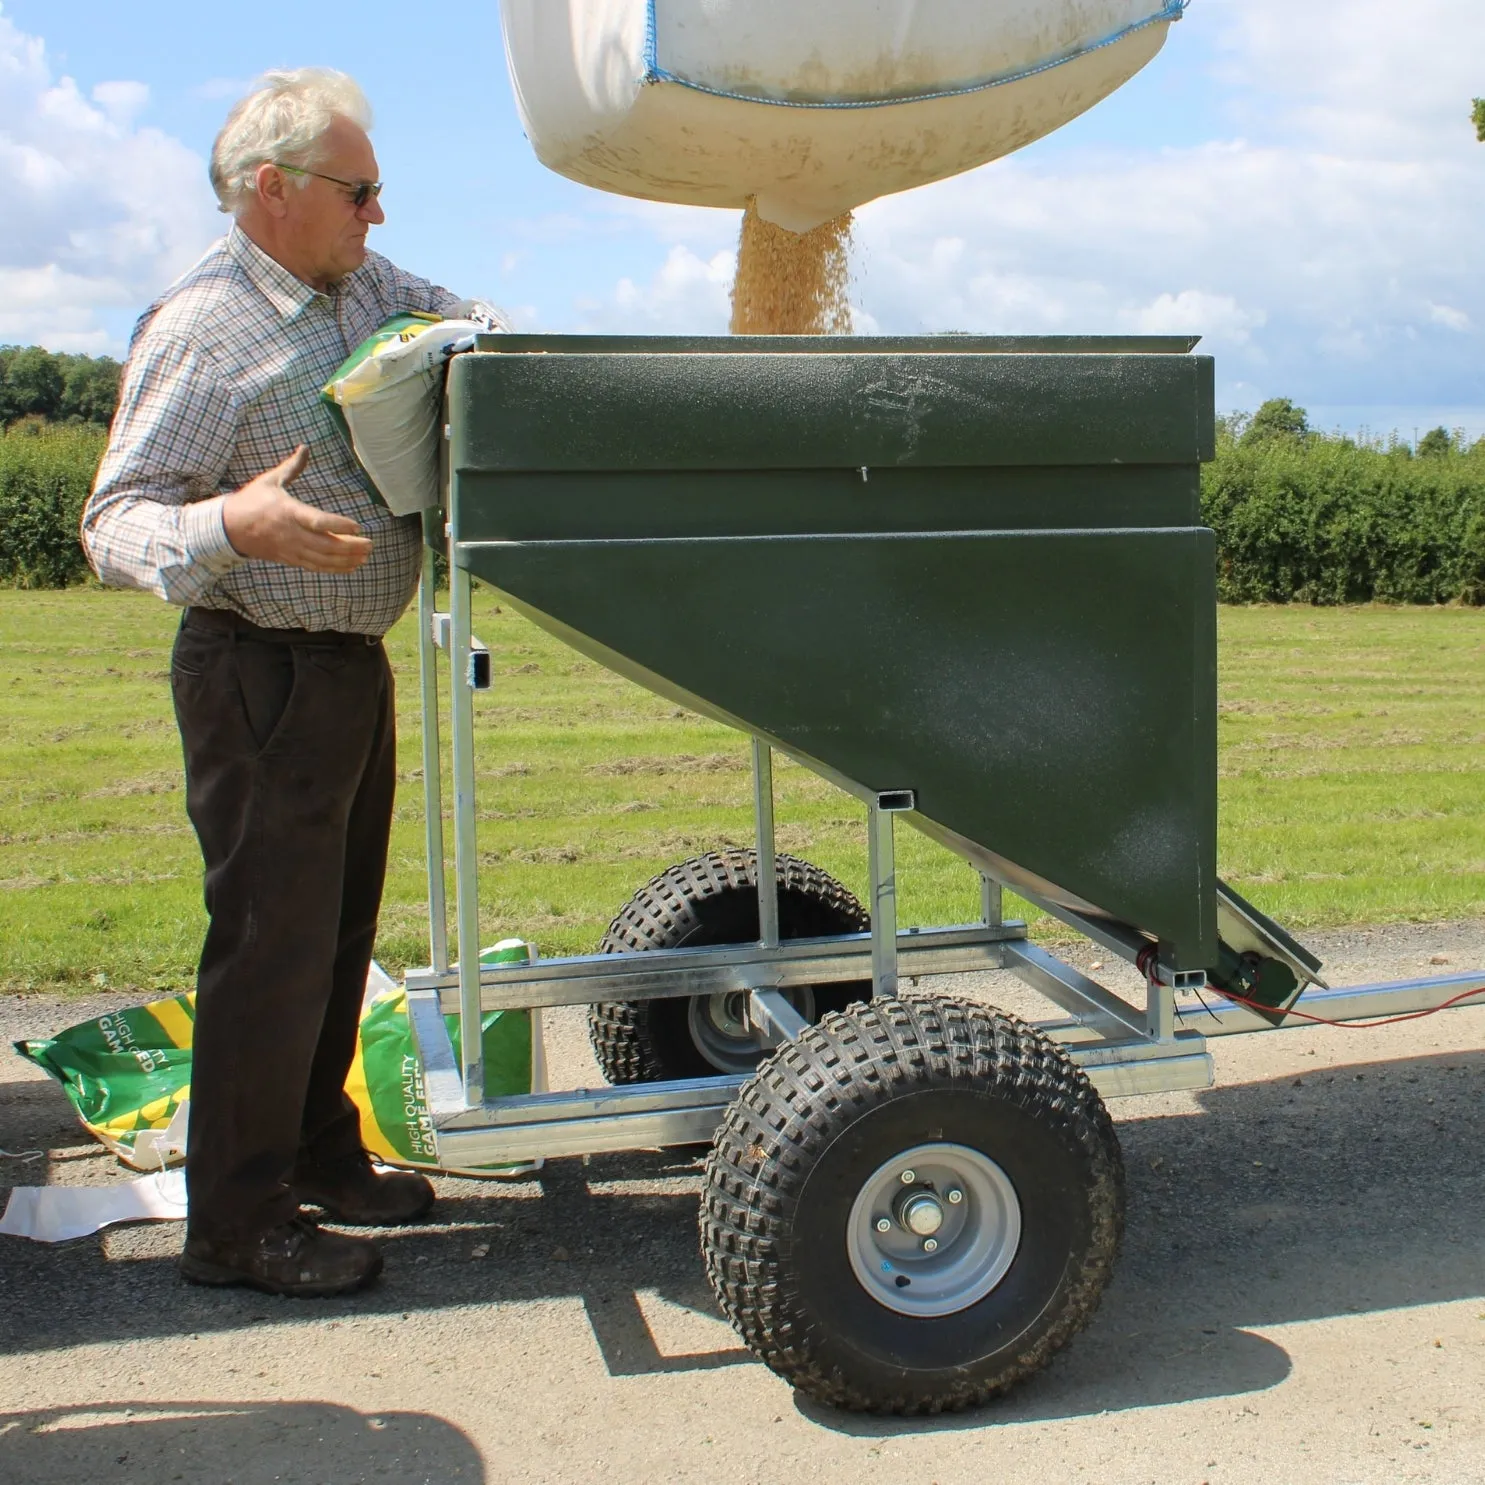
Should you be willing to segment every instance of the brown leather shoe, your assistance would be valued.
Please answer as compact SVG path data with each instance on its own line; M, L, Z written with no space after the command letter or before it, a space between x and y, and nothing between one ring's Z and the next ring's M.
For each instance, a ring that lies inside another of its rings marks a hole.
M180 1275L189 1282L213 1286L246 1285L271 1294L296 1297L320 1297L357 1290L375 1278L383 1267L382 1253L372 1240L321 1230L312 1219L302 1214L256 1238L227 1241L188 1236L179 1264Z
M296 1170L291 1184L296 1198L301 1204L318 1205L332 1220L358 1226L383 1226L409 1223L426 1214L436 1197L430 1180L416 1171L377 1169L365 1153L335 1163L301 1167Z

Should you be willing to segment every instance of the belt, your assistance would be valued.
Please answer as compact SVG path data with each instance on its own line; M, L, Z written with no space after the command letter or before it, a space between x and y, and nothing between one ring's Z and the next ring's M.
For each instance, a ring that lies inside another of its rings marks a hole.
M362 633L294 628L271 628L255 624L233 611L190 606L185 609L182 619L182 626L215 632L231 634L250 640L290 644L375 646L381 643L382 636Z

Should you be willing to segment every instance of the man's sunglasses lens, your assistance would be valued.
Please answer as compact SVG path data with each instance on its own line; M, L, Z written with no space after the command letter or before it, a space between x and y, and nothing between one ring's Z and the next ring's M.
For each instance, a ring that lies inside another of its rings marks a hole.
M279 168L298 175L309 176L330 182L349 191L355 209L360 210L372 199L379 197L382 189L382 182L351 182L338 177L327 175L298 166L276 162Z

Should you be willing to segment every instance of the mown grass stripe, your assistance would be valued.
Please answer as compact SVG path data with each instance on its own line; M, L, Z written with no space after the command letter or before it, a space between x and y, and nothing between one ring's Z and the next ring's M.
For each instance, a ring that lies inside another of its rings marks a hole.
M1292 926L1480 916L1485 903L1485 611L1460 608L1310 608L1293 606L1220 610L1220 869L1262 908ZM197 851L178 788L180 758L164 671L178 615L147 595L81 588L60 592L0 591L0 988L131 988L142 998L191 988L204 923ZM745 740L590 666L480 592L475 627L495 651L496 687L481 700L477 733L483 939L521 935L547 955L591 951L621 904L650 877L691 853L752 839L751 793ZM410 616L393 631L389 646L399 677L399 792L377 958L392 970L427 960L414 630ZM860 808L814 776L780 759L776 775L781 844L865 892L865 834ZM903 924L967 921L979 907L974 877L948 854L906 829L898 842L900 907Z

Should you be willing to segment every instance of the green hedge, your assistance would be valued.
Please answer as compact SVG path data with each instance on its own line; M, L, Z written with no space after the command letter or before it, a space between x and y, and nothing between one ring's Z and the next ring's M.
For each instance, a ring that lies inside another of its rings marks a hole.
M1308 434L1296 437L1221 439L1217 460L1203 471L1203 513L1217 536L1219 597L1226 602L1401 603L1485 602L1485 441L1466 451L1455 441L1434 439L1432 456L1419 457L1406 447L1369 447L1344 439Z
M26 420L0 434L0 582L20 587L61 588L86 576L88 568L77 536L81 512L107 439L102 429L75 425L50 426Z
M1303 411L1294 410L1295 428L1273 432L1249 423L1239 438L1229 424L1219 441L1218 458L1203 471L1203 516L1217 534L1219 596L1226 602L1394 603L1485 603L1485 439L1468 450L1439 431L1423 441L1424 457L1401 445L1385 449L1303 431ZM27 421L0 434L0 582L29 587L61 587L87 576L87 567L77 540L78 519L106 439L98 429Z

